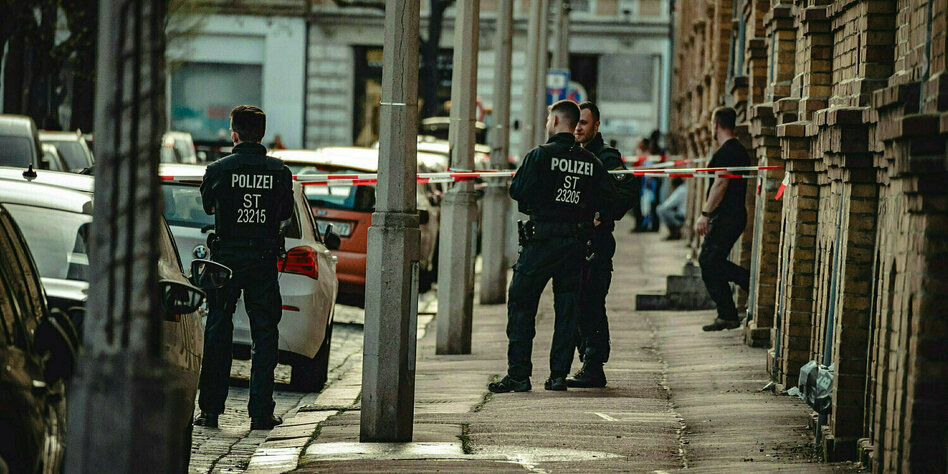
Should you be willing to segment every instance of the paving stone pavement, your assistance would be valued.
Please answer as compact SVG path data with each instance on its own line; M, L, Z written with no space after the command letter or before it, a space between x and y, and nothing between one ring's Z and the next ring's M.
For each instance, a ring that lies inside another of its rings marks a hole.
M267 439L268 431L250 431L248 409L250 361L234 360L231 375L231 385L224 413L220 416L220 429L214 429L195 426L192 437L192 449L189 473L223 472L244 472L256 448ZM331 386L351 364L346 363L352 356L361 353L363 339L361 325L335 322L330 358L330 369L326 388ZM275 375L277 386L273 396L276 404L275 415L285 416L302 406L312 403L319 394L288 391L291 369L286 365L278 365ZM358 312L362 308L344 307L336 310L351 315ZM200 412L195 405L195 417Z

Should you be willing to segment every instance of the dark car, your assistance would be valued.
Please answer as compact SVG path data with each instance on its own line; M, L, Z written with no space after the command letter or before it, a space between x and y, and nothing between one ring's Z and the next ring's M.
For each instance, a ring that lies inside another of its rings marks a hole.
M79 339L68 318L60 312L49 310L34 260L25 240L14 220L6 209L0 204L0 472L25 473L60 472L64 451L65 417L65 383L72 375Z
M40 171L36 181L30 182L22 178L16 179L0 178L0 202L17 223L33 252L37 270L51 306L68 313L81 330L90 277L87 249L93 206L92 194L86 190L92 188L94 178L90 176ZM163 356L174 374L176 389L169 392L183 398L167 402L184 408L169 421L182 435L181 456L185 461L190 452L191 419L203 351L203 333L199 307L203 301L203 292L192 284L183 272L175 243L166 222L161 217L158 231L159 245L158 276L165 312L162 327ZM55 184L57 177L61 177L61 186Z

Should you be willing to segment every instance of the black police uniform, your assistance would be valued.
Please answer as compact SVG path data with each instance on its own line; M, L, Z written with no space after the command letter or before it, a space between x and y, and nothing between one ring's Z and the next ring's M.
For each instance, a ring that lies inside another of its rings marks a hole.
M519 211L530 216L527 235L522 245L509 288L507 333L508 339L508 377L499 383L492 384L489 388L494 392L530 390L529 379L532 373L531 358L537 308L541 293L552 277L554 296L555 326L550 357L551 380L565 377L569 370L575 345L576 317L581 270L584 262L593 219L603 200L615 195L613 182L597 158L578 144L571 133L559 133L550 138L547 144L537 147L528 154L513 179L510 188L510 196L518 202Z
M728 183L725 193L717 208L712 211L709 224L709 230L704 239L699 257L699 262L702 272L702 277L709 295L715 303L717 308L718 318L733 323L737 321L738 317L729 282L734 282L746 289L749 285L749 271L727 260L731 249L745 228L747 216L745 205L746 181L742 179L731 179ZM724 143L713 155L708 167L721 167L750 166L746 150L735 137ZM720 328L714 327L706 330L714 330Z
M209 292L199 402L202 413L219 414L223 412L228 390L232 356L233 316L237 301L242 291L251 327L252 345L252 363L248 409L251 419L269 419L273 412L274 371L278 357L278 324L282 315L282 302L278 280L277 258L283 245L279 233L281 221L290 217L293 211L292 174L281 160L266 156L266 148L258 143L239 143L233 148L234 153L207 166L201 190L205 212L215 215L216 241L211 243L211 259L232 268L232 278L222 289Z
M617 191L627 199L614 202L613 206L604 206L601 212L600 225L596 226L593 233L592 258L583 274L581 313L578 320L579 336L578 344L580 359L588 366L599 367L608 361L610 351L608 322L606 312L605 301L610 287L613 268L612 260L616 249L616 243L613 234L615 223L632 207L634 190L632 184L631 175L615 174L611 176L615 182ZM626 169L619 151L605 144L601 134L597 133L594 139L585 145L585 149L597 155L606 170L621 170Z

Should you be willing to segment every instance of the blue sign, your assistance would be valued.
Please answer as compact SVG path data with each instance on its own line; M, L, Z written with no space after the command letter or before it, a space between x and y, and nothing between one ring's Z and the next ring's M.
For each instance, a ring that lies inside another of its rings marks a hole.
M570 71L567 69L549 69L547 75L547 87L546 94L548 106L558 101L563 100L568 98L570 82Z

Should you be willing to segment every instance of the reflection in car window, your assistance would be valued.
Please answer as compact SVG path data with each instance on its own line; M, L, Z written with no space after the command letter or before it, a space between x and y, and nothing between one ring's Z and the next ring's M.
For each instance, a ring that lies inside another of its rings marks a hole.
M89 281L89 261L87 251L87 240L91 215L21 205L7 204L7 208L16 221L31 249L41 277L70 280Z
M165 184L162 186L165 205L164 215L169 225L183 227L200 228L215 224L214 216L205 213L199 187L190 185ZM300 238L300 228L295 211L291 217L280 226L286 231L285 236L291 238Z
M58 150L67 163L70 169L79 169L91 166L86 150L79 141L67 141L45 140L45 142L53 144Z
M27 332L32 328L23 325L27 322L21 319L29 315L38 314L41 310L41 302L35 300L40 297L39 288L31 288L27 280L35 277L30 270L28 262L29 256L21 253L26 250L15 242L19 240L14 231L13 223L6 214L0 211L0 267L0 285L4 285L3 294L8 298L13 310L0 315L6 334L13 339L14 344L22 348L28 348Z
M30 138L19 136L10 136L0 135L0 150L4 150L0 157L0 166L20 167L25 169L33 160L33 155Z

